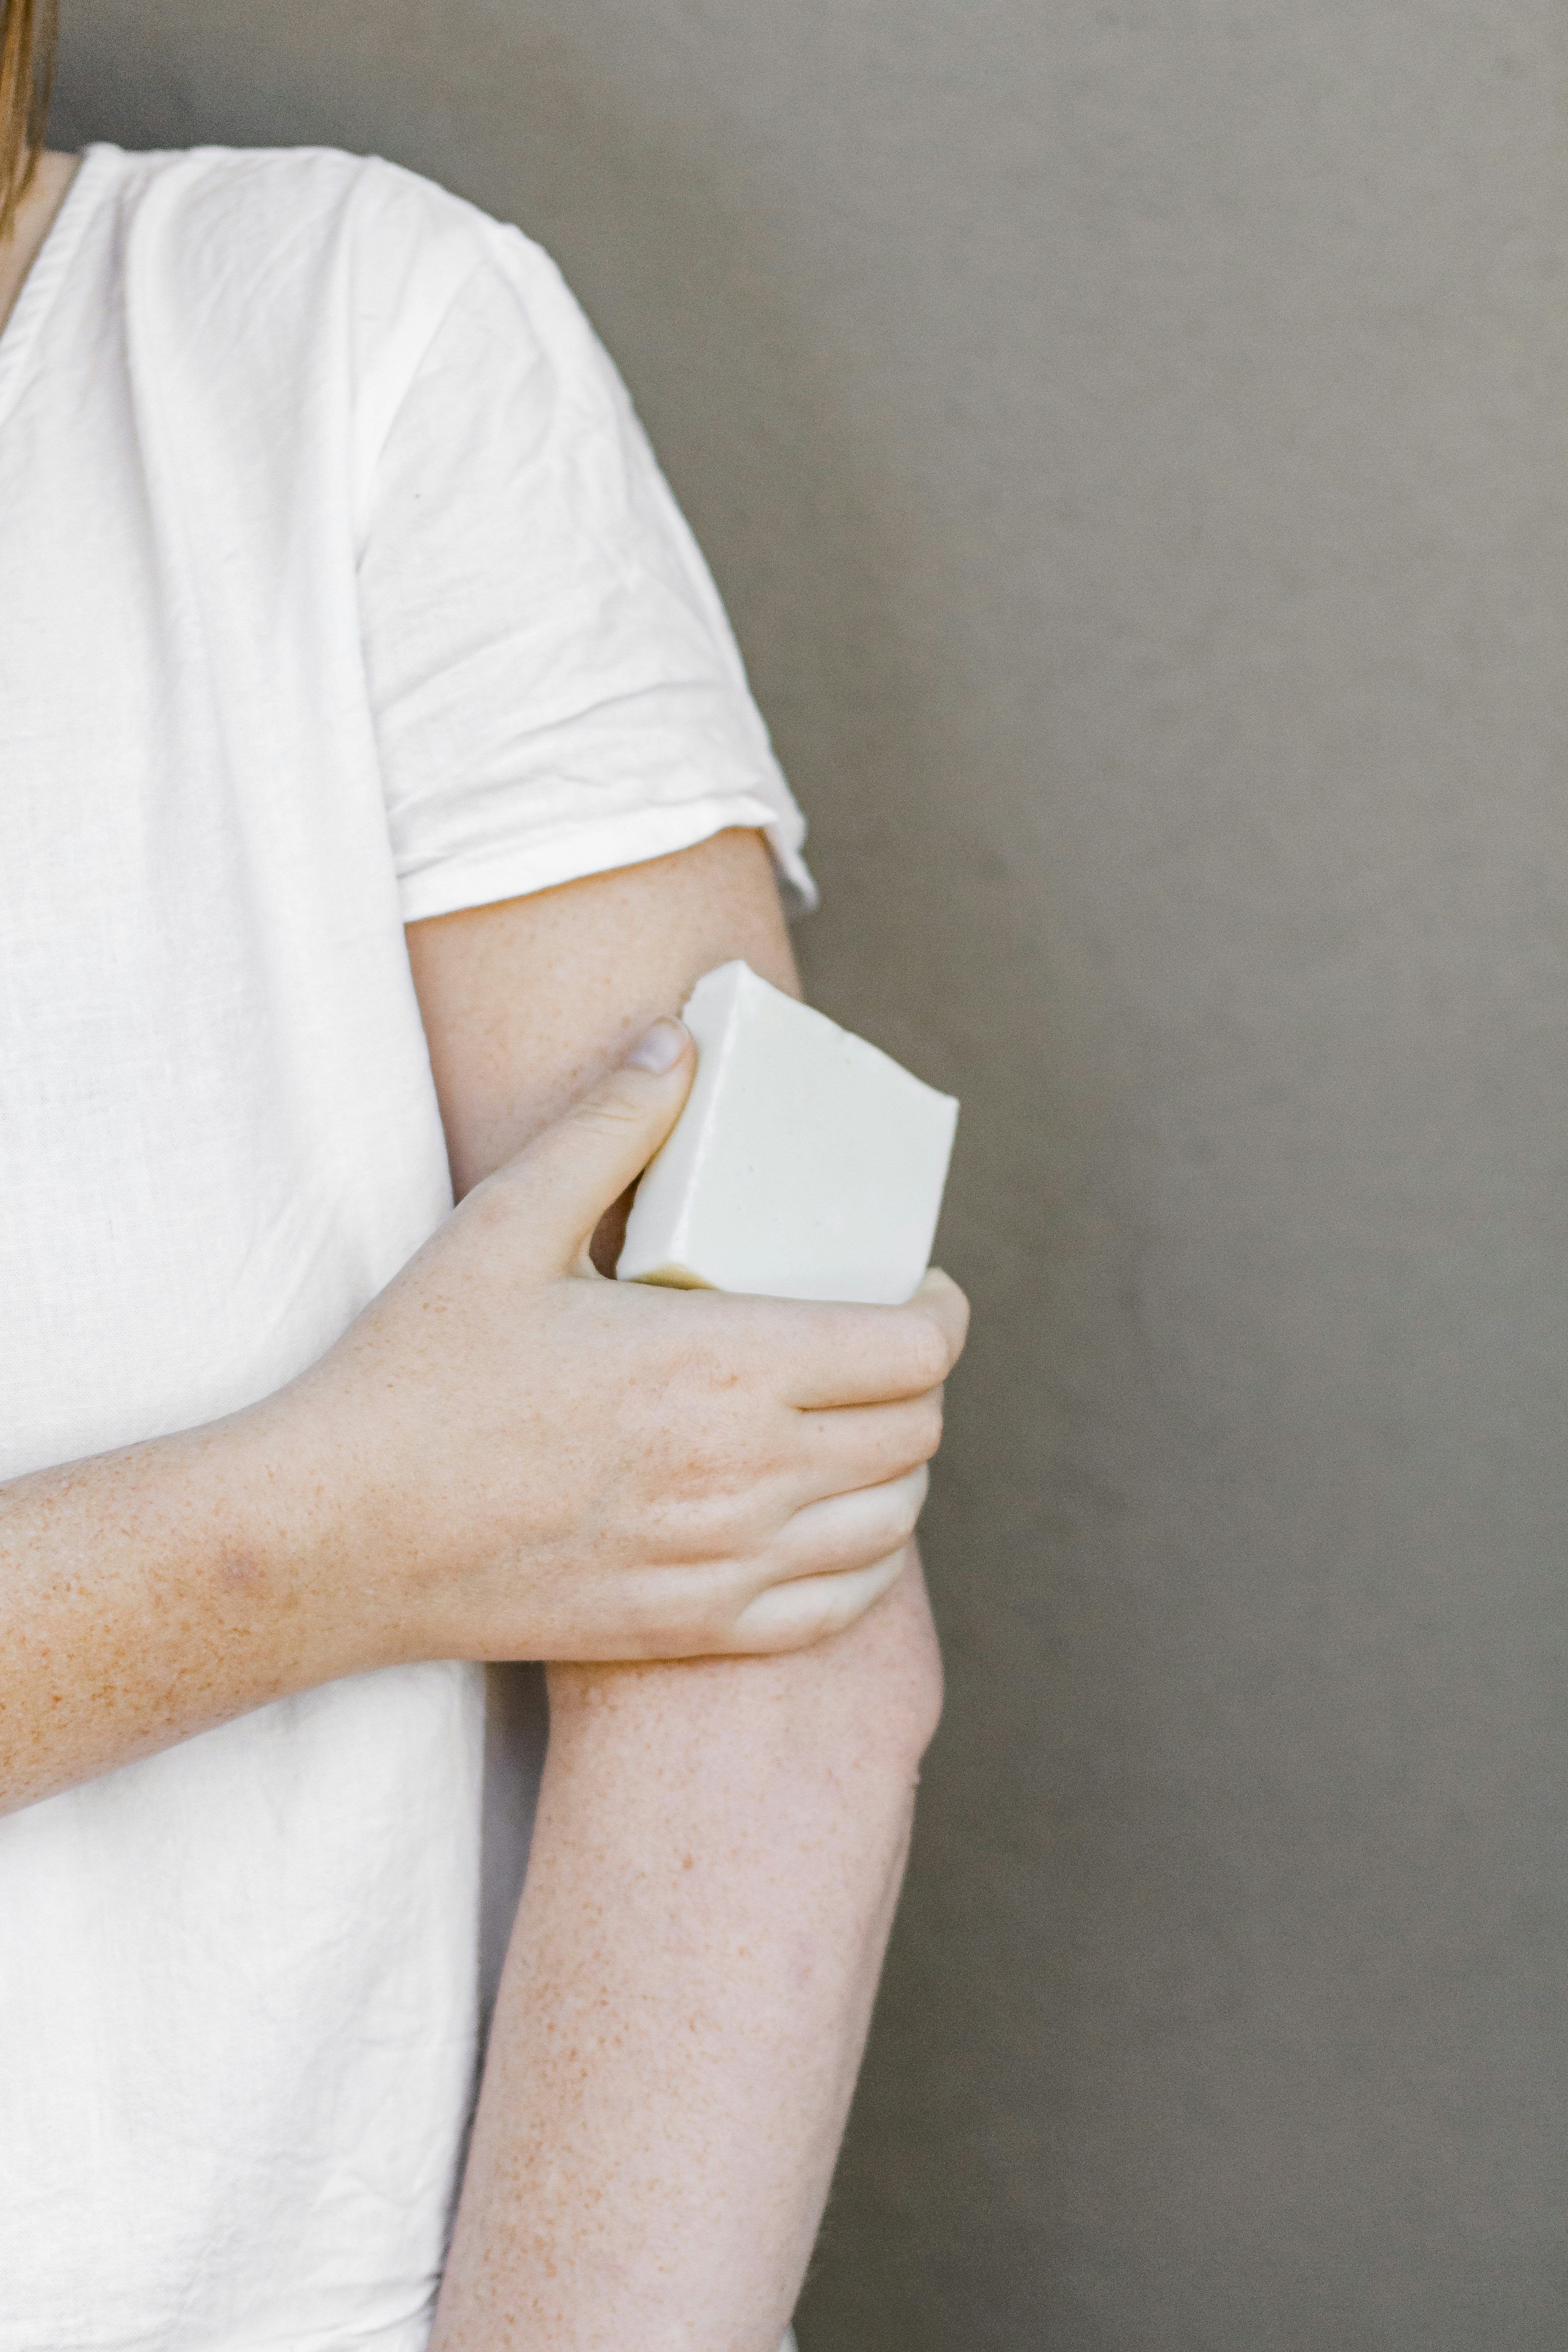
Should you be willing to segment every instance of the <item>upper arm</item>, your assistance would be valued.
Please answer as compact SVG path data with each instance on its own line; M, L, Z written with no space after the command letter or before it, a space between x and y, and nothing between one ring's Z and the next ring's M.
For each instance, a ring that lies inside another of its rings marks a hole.
M716 592L606 357L553 268L537 247L430 186L384 165L366 165L353 263L371 320L363 362L360 617L393 862L459 1195L565 1106L652 1014L675 1008L703 969L737 953L787 984L793 972L761 828L797 898L812 895L799 853L805 825L779 771Z
M721 961L742 956L772 982L798 993L798 982L767 850L758 833L731 828L683 851L510 899L414 922L407 929L409 951L458 1198L563 1112L659 1014L677 1012L698 977Z

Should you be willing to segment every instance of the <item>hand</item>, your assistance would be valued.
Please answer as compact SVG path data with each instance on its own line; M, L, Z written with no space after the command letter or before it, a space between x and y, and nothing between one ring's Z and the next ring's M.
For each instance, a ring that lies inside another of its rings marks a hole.
M617 1284L597 1275L588 1254L595 1226L673 1127L694 1073L694 1048L681 1024L665 1021L568 1115L477 1188L322 1361L261 1411L289 1417L291 1446L332 1489L342 1591L378 1662L414 1657L642 1659L795 1649L850 1623L893 1582L919 1513L942 1423L942 1384L963 1347L968 1308L956 1285L934 1272L903 1307L819 1305Z

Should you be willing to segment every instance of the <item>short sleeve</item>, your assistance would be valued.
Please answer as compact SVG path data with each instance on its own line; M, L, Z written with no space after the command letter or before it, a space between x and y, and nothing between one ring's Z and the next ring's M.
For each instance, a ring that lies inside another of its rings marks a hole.
M365 472L359 583L366 668L405 920L516 896L688 847L731 825L763 829L791 908L810 907L816 893L800 855L805 827L775 761L716 591L611 363L551 261L521 236L457 205L469 231L458 244L471 262L442 306Z

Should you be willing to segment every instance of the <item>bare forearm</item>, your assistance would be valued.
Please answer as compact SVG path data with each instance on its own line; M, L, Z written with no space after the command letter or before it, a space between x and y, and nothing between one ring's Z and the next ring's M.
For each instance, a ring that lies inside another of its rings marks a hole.
M18 1808L299 1689L397 1656L500 1654L450 1622L413 1626L406 1595L367 1592L392 1545L362 1543L398 1516L395 1491L408 1466L396 1444L365 1494L355 1457L375 1448L363 1419L315 1401L305 1414L260 1408L229 1421L0 1485L0 1812ZM549 894L534 904L417 927L411 940L461 1193L534 1137L607 1069L654 1013L674 1008L704 965L743 951L787 985L792 969L761 845L750 835L730 835L683 857ZM372 1389L391 1404L409 1362L426 1355L429 1316L414 1317ZM519 1015L519 930L532 942ZM483 1416L468 1412L469 1434L485 1452Z
M941 1675L918 1567L850 1632L787 1658L551 1671L552 1739L528 1874L490 2037L485 2083L437 2330L438 2352L774 2352L818 2222L852 2086L902 1864L917 1762L935 1719ZM651 1014L676 1009L701 972L738 954L784 988L796 983L764 852L756 836L731 832L678 856L502 907L415 926L410 947L459 1193L521 1142Z
M674 1666L552 1669L551 1749L524 1896L508 1962L433 2352L616 2352L632 2340L654 2352L772 2352L794 2303L824 2203L864 2038L905 1852L918 1759L934 1723L941 1685L918 1563L850 1632L804 1654Z
M368 1661L343 1611L342 1581L333 1576L331 1517L317 1507L309 1480L256 1417L248 1424L224 1423L21 1478L0 1489L0 1812L16 1809Z

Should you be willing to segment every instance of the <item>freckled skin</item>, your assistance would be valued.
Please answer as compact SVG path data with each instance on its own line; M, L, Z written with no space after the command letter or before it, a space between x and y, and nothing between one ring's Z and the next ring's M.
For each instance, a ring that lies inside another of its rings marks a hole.
M913 1548L905 1575L855 1627L811 1649L776 1658L549 1669L552 1736L524 1895L508 1956L433 2352L774 2352L799 2288L830 2182L904 1862L920 1758L940 1710L940 1662ZM754 837L729 833L690 853L499 908L417 927L410 943L455 1166L468 1182L521 1141L656 1013L675 1008L700 973L738 953L781 987L796 983L765 860Z
M508 1963L434 2352L496 2352L504 2346L616 2352L627 2344L774 2352L807 2261L842 2129L904 1857L920 1751L935 1722L938 1671L917 1570L848 1634L802 1656L675 1668L554 1670L552 1746L530 1874Z
M552 1738L532 1862L509 1959L435 2337L436 2350L774 2352L817 2225L858 2063L904 1851L917 1759L936 1721L941 1675L913 1552L877 1604L837 1637L775 1656L551 1668ZM294 1391L232 1420L0 1487L0 1805L19 1806L259 1705L394 1656L551 1654L548 1649L465 1648L453 1633L453 1544L488 1541L489 1488L516 1475L514 1454L484 1437L485 1416L505 1401L472 1376L477 1328L498 1276L485 1222L479 1297L442 1289L456 1217L435 1245L425 1313L381 1301L328 1361L301 1416ZM750 836L726 835L672 859L435 927L410 941L455 1159L468 1184L558 1112L568 1083L591 1077L704 969L736 953L788 978L765 860ZM626 1422L702 1364L684 1336L665 1373L596 1392L580 1355L559 1358L536 1403L548 1471L535 1536L543 1543L585 1464L614 1483L715 1456L652 1422L633 1444ZM918 1394L962 1339L957 1294L925 1310L828 1309L836 1398L850 1332L896 1330L910 1403L875 1406L870 1427L924 1454L935 1441L934 1404ZM748 1304L577 1284L561 1294L573 1316L750 1315ZM572 1613L605 1564L578 1539L531 1605ZM513 1604L516 1560L468 1606L474 1640ZM865 1485L874 1439L852 1434L827 1484ZM551 1317L522 1342L503 1316L496 1362L550 1346ZM722 1381L692 1398L690 1423L736 1410ZM838 1414L809 1412L810 1454L831 1455ZM632 1528L687 1507L670 1493L658 1510L634 1509Z
M854 1619L897 1580L936 1436L927 1390L962 1344L962 1296L940 1279L902 1309L658 1293L582 1270L593 1221L669 1129L691 1074L690 1042L672 1027L673 1057L661 1073L620 1067L475 1191L319 1361L271 1398L204 1428L8 1482L0 1491L0 1809L25 1804L284 1695L378 1666L436 1658L672 1659L796 1648Z
M912 1546L896 1582L846 1632L783 1655L552 1667L550 1749L527 1885L508 1960L432 2352L773 2352L805 2271L847 2107L904 1856L918 1759L937 1720L941 1669ZM0 1806L21 1805L289 1693L396 1656L516 1654L435 1645L416 1595L352 1551L342 1496L364 1474L369 1435L341 1415L321 1446L299 1444L299 1426L261 1412L0 1488ZM561 1114L702 971L738 954L782 987L795 977L764 855L755 835L730 833L671 858L414 929L409 944L459 1197ZM47 157L0 257L0 324L70 182L75 158ZM686 1450L686 1479L699 1483L723 1453L711 1429ZM384 1381L386 1412L422 1393L412 1364ZM595 1237L595 1263L613 1269L625 1198ZM372 1482L394 1538L405 1531L384 1477ZM557 1451L563 1480L591 1457L586 1441ZM452 1313L437 1285L418 1311L435 1328ZM584 1428L603 1400L582 1396ZM441 1551L432 1529L413 1549Z

